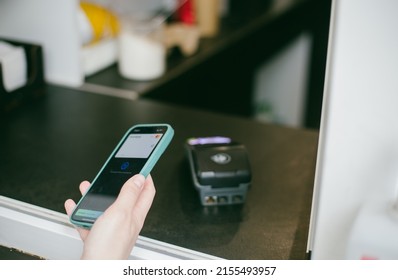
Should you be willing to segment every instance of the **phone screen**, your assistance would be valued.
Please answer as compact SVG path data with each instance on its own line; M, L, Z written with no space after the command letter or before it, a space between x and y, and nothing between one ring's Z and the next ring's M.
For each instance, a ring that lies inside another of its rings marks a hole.
M118 148L114 152L92 184L92 185L73 213L72 219L78 222L87 223L93 223L115 200L118 195L123 184L132 176L140 172L150 156L167 130L167 126L162 126L146 127L135 127L131 132L127 134Z

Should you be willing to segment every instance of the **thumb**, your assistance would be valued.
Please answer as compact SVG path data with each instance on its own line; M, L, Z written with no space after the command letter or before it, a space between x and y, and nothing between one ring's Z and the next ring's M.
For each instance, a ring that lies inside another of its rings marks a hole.
M133 208L136 203L145 183L145 178L144 176L140 174L136 174L128 180L125 183L122 187L120 192L115 202L118 206L124 207Z

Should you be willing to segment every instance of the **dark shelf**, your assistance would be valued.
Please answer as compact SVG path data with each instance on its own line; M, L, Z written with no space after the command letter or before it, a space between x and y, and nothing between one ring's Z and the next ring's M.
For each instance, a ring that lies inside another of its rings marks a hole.
M191 57L184 57L175 50L168 58L167 72L157 80L142 82L129 80L120 76L116 64L86 79L86 83L135 91L142 97L211 111L248 117L253 116L253 107L252 100L254 74L257 68L304 32L309 32L313 37L313 44L310 59L310 75L306 105L305 126L311 128L319 128L323 91L323 83L325 67L331 0L262 1L252 0L245 3L247 11L239 10L239 1L231 1L235 8L230 16L222 20L220 33L214 38L201 39L199 51Z

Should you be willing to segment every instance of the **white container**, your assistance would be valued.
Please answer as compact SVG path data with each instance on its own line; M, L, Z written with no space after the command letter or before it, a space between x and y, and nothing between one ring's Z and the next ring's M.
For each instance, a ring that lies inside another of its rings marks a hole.
M21 47L15 46L6 42L0 41L0 64L2 72L3 85L6 91L10 92L19 88L25 85L27 81L27 64L25 50Z
M164 74L166 67L166 49L163 42L163 19L158 17L151 18L145 17L136 17L130 16L123 18L121 29L119 36L119 52L118 65L120 74L127 79L138 80L150 80L158 78Z
M354 220L352 228L348 238L347 244L346 259L355 260L365 259L380 260L394 260L398 259L398 210L391 205L386 201L378 200L368 201L359 209L358 216Z

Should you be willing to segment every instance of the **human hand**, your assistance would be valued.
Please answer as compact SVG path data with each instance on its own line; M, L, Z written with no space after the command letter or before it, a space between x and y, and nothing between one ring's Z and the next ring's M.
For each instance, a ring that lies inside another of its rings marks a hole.
M130 254L133 247L143 226L147 214L151 206L156 191L150 174L146 179L143 175L137 174L130 178L123 186L116 200L96 221L90 231L79 227L77 229L84 243L83 253L81 259L127 259ZM65 201L65 210L70 217L76 204L73 200L69 199ZM79 187L81 194L85 194L91 184L84 180Z

